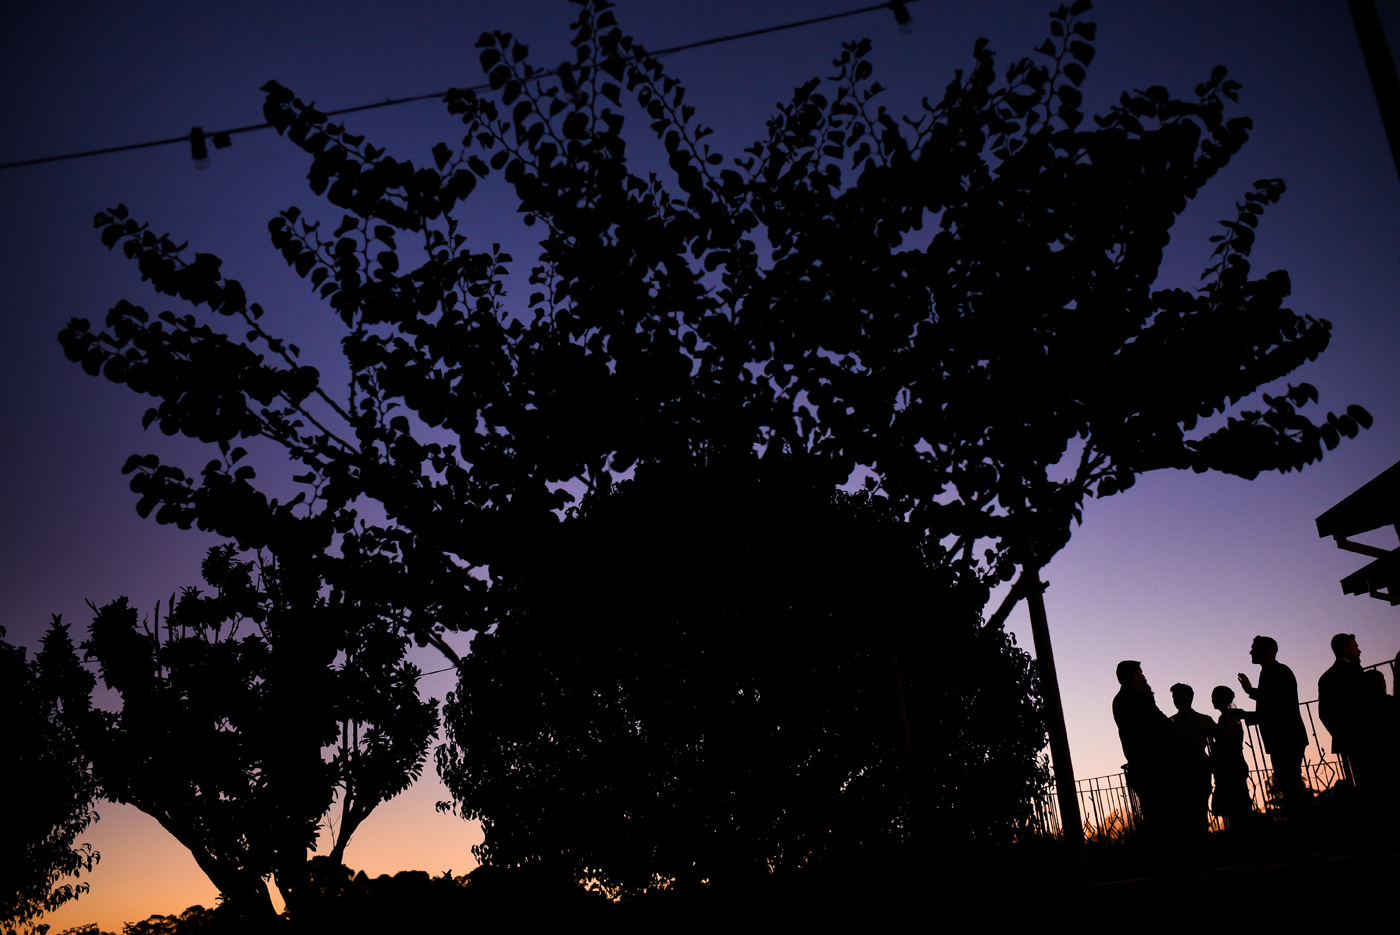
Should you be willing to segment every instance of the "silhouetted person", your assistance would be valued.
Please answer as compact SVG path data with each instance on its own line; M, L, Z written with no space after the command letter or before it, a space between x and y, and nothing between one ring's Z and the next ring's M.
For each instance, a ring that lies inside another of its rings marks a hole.
M1176 792L1180 775L1177 738L1171 722L1156 704L1154 694L1147 682L1138 661L1126 660L1117 664L1116 675L1121 688L1111 704L1127 764L1125 770L1128 783L1138 798L1145 826L1175 833L1182 810L1179 805L1183 797Z
M1209 716L1192 710L1194 691L1189 685L1178 683L1170 687L1176 713L1169 718L1175 730L1180 751L1184 787L1181 791L1189 808L1188 818L1190 825L1199 830L1208 830L1211 792L1211 766L1207 747L1214 735L1215 723ZM1206 822L1205 826L1200 825L1203 816Z
M1257 689L1243 672L1237 676L1245 692L1256 704L1255 712L1245 712L1246 723L1258 725L1265 748L1271 759L1275 789L1281 803L1289 809L1309 795L1301 779L1301 764L1308 741L1300 713L1296 678L1289 667L1277 661L1278 646L1276 641L1267 636L1256 636L1252 642L1250 655L1251 661L1261 666Z
M1245 714L1233 705L1235 693L1227 686L1217 686L1211 693L1212 706L1220 712L1215 728L1210 754L1211 768L1215 781L1212 811L1225 822L1227 827L1237 827L1253 813L1253 805L1248 786L1249 769L1242 752L1244 735L1242 723Z
M1373 773L1375 740L1365 698L1365 675L1360 663L1361 653L1354 634L1338 633L1331 639L1331 647L1335 657L1334 663L1320 678L1318 684L1318 700L1319 716L1332 737L1332 752L1346 760L1354 785L1361 790L1376 781Z
M1365 670L1364 699L1373 734L1374 769L1379 788L1378 793L1384 795L1387 789L1394 793L1397 786L1397 750L1400 746L1400 704L1395 697L1387 693L1384 673L1377 669Z
M1352 783L1359 789L1365 789L1375 782L1375 735L1366 705L1366 673L1361 667L1361 648L1354 633L1339 633L1331 639L1331 653L1337 658L1317 681L1317 714L1331 735L1331 751L1346 760Z

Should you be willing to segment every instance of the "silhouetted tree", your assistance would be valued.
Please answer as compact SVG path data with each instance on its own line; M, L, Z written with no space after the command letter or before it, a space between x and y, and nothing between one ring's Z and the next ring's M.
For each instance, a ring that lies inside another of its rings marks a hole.
M217 910L213 910L197 905L189 907L178 915L166 915L154 914L139 922L124 924L122 935L206 935L223 932L225 928L221 923Z
M460 150L439 143L430 169L391 156L269 83L266 117L311 156L310 187L346 213L331 233L293 207L271 222L272 241L339 319L350 388L337 396L208 253L191 257L119 208L96 216L105 243L128 254L157 291L209 309L211 321L117 303L102 333L77 318L60 335L69 358L156 400L144 422L221 448L196 478L150 454L127 462L141 513L215 531L249 548L297 534L309 545L353 550L357 575L373 560L419 639L438 642L444 629L484 629L494 619L484 579L510 580L579 489L601 489L640 460L686 459L707 448L783 444L823 465L833 486L856 476L900 504L914 528L948 546L935 560L976 562L1003 579L1015 573L1009 544L1034 538L1043 562L1065 541L1086 497L1125 490L1140 472L1167 467L1241 474L1300 468L1370 419L1357 406L1316 426L1297 410L1317 395L1304 383L1246 409L1248 396L1323 351L1329 324L1286 309L1287 274L1251 279L1248 258L1259 216L1284 190L1280 180L1260 181L1225 226L1199 290L1155 286L1169 230L1190 199L1248 140L1249 119L1224 115L1237 87L1220 68L1186 100L1157 87L1129 94L1085 130L1079 89L1094 51L1084 2L1057 11L1037 58L1015 61L999 76L984 42L938 100L903 122L880 106L865 41L846 46L830 83L806 82L741 160L712 152L679 83L618 28L604 2L581 4L571 64L541 73L510 35L484 35L478 46L493 93L451 92L447 107L467 125ZM525 222L544 228L530 299L512 307L504 287L512 257L472 247L452 213L491 177L513 186ZM291 503L260 493L238 439L270 441L306 469ZM623 122L628 106L639 106L666 155L672 181L632 171ZM356 503L377 501L387 519L355 525Z
M1224 224L1198 290L1157 287L1168 232L1190 200L1247 142L1249 120L1225 115L1238 87L1219 68L1186 99L1157 86L1129 93L1086 128L1080 89L1095 51L1087 1L1053 12L1046 43L999 74L984 41L939 98L904 120L881 107L865 41L846 44L830 81L805 82L740 159L712 151L679 83L619 29L603 1L580 4L570 63L540 72L515 38L492 33L477 43L491 92L452 91L446 106L466 124L461 146L436 145L431 168L390 156L270 82L265 115L311 157L310 188L345 214L333 229L291 207L270 223L273 244L337 319L349 390L328 386L211 254L193 255L117 209L96 216L104 242L131 257L156 290L208 311L152 315L125 301L111 309L103 332L76 318L60 336L69 358L156 400L144 422L219 447L197 477L147 454L127 462L140 512L185 527L198 524L253 549L293 538L333 589L371 587L413 637L457 658L443 634L490 629L535 575L536 554L574 535L560 518L579 490L597 494L639 464L698 467L716 452L774 450L800 459L813 490L863 482L923 545L925 561L954 580L1004 581L1050 558L1067 540L1085 499L1126 490L1140 472L1167 467L1239 474L1298 469L1370 420L1358 406L1316 424L1299 411L1317 398L1307 383L1250 398L1325 349L1330 325L1286 308L1287 274L1251 278L1249 255L1260 215L1284 190L1280 180L1259 181ZM529 299L513 305L505 287L513 259L496 247L478 250L459 229L461 206L486 178L512 187L523 221L543 229ZM267 497L238 441L279 446L301 469L290 502ZM644 114L653 141L623 134L626 112Z
M142 622L124 596L97 610L82 649L96 663L103 683L121 697L120 709L111 713L91 706L92 678L64 683L64 723L74 734L102 797L138 808L154 818L188 850L236 914L246 918L274 916L265 878L273 875L291 911L296 912L309 849L318 841L318 825L340 789L340 814L329 853L338 863L353 832L374 807L405 789L419 774L437 724L436 701L417 696L418 669L405 661L406 640L395 625L380 618L385 609L334 590L323 594L319 578L290 562L237 562L233 545L212 547L201 569L212 594L187 587L164 618ZM78 665L65 625L56 619L48 637L56 668Z
M88 890L87 882L71 882L94 867L100 857L89 844L78 844L78 838L97 817L94 810L95 786L77 736L65 723L58 697L70 688L85 691L93 684L93 676L63 655L63 647L52 638L46 639L37 659L27 660L25 650L4 641L5 629L0 626L0 749L5 751L4 807L0 811L0 932L12 933Z
M476 855L491 867L540 865L566 879L593 878L607 893L636 893L659 886L736 883L818 866L851 868L905 849L919 821L943 849L964 851L979 839L1005 840L1028 820L1029 801L1044 780L1036 758L1046 742L1029 660L999 629L980 627L985 590L975 578L960 583L925 559L923 544L880 498L836 492L810 478L801 464L747 457L680 472L645 464L633 480L585 499L576 518L536 554L536 565L496 629L477 637L444 712L450 743L438 748L439 772L466 815L480 819L486 836Z

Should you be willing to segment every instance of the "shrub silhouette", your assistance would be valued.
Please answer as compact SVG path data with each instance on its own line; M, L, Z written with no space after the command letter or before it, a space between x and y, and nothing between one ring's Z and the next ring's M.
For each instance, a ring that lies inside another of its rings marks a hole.
M567 878L591 880L608 894L636 894L655 887L734 884L822 864L836 866L904 849L920 829L925 845L965 849L977 841L1006 841L1028 818L1030 797L1043 781L1038 758L1045 736L1029 660L1000 630L981 628L979 587L930 570L921 544L879 498L831 493L804 475L801 466L770 457L676 473L644 466L633 480L585 500L578 514L536 556L537 574L524 579L497 629L477 637L444 710L450 745L438 748L439 773L467 815L481 819L486 838L476 852L487 866L541 866Z

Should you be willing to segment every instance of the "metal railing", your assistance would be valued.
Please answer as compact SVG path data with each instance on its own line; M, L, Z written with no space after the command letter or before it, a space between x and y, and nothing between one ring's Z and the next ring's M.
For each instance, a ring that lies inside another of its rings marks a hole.
M1120 773L1078 780L1076 786L1079 808L1085 828L1086 839L1117 839L1138 825L1141 813L1137 797L1127 783L1125 773ZM1315 793L1325 791L1346 777L1344 762L1336 756L1328 757L1318 719L1315 715L1316 700L1300 703L1310 741L1302 766L1304 782ZM1267 812L1276 807L1269 794L1272 769L1266 764L1264 747L1257 725L1249 725L1246 730L1244 749L1246 760L1250 765L1248 783L1254 807L1258 812ZM1058 836L1062 829L1059 805L1052 780L1033 802L1033 822L1041 832ZM1211 830L1220 830L1220 820L1211 815Z

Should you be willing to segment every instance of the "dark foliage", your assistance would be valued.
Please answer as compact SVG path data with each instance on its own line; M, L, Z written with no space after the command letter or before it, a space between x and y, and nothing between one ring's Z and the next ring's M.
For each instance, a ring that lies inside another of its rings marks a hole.
M611 492L586 498L576 519L536 553L536 572L522 579L510 613L493 631L477 638L444 711L451 744L438 749L439 772L467 815L481 819L486 836L477 856L492 866L541 865L568 879L593 879L605 892L635 894L654 887L732 884L815 866L870 860L905 847L920 820L944 848L1010 838L1043 780L1036 762L1045 737L1029 661L1000 630L980 628L985 593L929 566L920 543L880 498L832 493L791 464L772 457L671 474L647 465Z
M436 701L417 697L417 669L403 660L407 641L379 616L383 610L333 591L323 595L320 581L292 563L238 562L232 545L212 548L202 570L212 594L187 587L163 620L141 621L124 597L97 609L83 651L122 702L115 714L91 706L92 676L61 685L65 725L92 766L91 778L104 798L134 806L153 817L187 849L236 915L246 919L274 916L265 878L273 875L290 909L295 912L306 870L306 850L315 846L320 822L339 788L341 809L331 852L337 862L354 831L375 806L404 790L419 774L437 724ZM53 667L80 668L65 625L56 621L47 640L54 645Z
M89 845L78 842L78 838L98 816L93 809L96 790L78 736L67 726L59 697L71 690L83 692L93 684L93 677L65 655L65 633L50 633L36 660L28 660L24 649L4 642L5 628L0 627L0 748L5 754L4 807L0 812L0 932L11 933L89 890L87 882L73 882L83 873L92 870L100 857Z
M124 925L122 935L220 935L233 929L233 924L226 925L218 910L213 910L198 905L189 907L178 915L153 915L144 920Z

